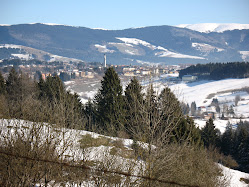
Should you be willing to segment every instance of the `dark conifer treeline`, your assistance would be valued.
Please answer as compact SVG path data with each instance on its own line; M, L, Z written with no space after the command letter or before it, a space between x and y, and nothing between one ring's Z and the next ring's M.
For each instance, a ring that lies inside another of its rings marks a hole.
M203 142L204 142L204 146L208 148L212 147L212 148L216 147L216 148L220 149L221 153L225 155L226 156L231 156L232 158L230 161L233 159L238 163L238 165L231 163L222 163L248 173L249 171L249 122L245 121L245 122L240 121L237 125L237 128L233 128L231 124L229 123L228 123L225 131L222 135L217 128L216 129L212 119L210 119L206 124L204 128L201 130L201 134ZM220 160L220 162L225 162L221 160Z
M185 69L181 70L180 69L179 75L181 79L184 75L191 75L198 76L198 79L202 79L217 80L229 78L242 78L249 77L249 62L231 62L227 63L215 63L201 64L193 65Z
M232 128L231 124L227 125L225 133L221 135L221 142L220 147L222 152L226 155L230 155L238 162L240 170L248 173L249 171L249 122L246 121L244 122L241 121L237 126L236 130Z

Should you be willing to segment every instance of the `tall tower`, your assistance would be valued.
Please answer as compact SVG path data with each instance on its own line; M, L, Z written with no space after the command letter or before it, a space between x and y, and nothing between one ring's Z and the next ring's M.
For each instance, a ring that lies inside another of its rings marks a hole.
M104 66L106 69L106 54L104 54Z

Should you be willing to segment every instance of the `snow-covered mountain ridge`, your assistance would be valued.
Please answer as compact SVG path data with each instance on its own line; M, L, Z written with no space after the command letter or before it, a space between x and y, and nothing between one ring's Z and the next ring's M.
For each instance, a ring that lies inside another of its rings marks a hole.
M89 62L103 62L103 53L107 53L107 63L112 64L137 64L142 61L145 62L161 64L197 63L220 62L245 61L249 59L248 55L249 49L249 29L241 30L230 30L236 29L248 28L232 24L233 27L229 27L230 31L222 32L211 32L213 33L197 32L187 28L182 28L171 26L155 26L139 28L135 28L120 30L107 30L51 24L38 23L36 24L30 24L10 25L0 26L0 38L1 44L7 44L20 45L44 51L54 55L77 59ZM6 56L6 52L10 54L18 54L8 49L0 48L0 59L5 59L12 56ZM212 28L208 25L205 31L218 29L216 24Z
M181 24L176 26L176 27L185 28L196 31L205 33L216 32L220 33L225 31L232 30L238 30L249 29L249 24L245 24L229 23L202 23L198 24Z

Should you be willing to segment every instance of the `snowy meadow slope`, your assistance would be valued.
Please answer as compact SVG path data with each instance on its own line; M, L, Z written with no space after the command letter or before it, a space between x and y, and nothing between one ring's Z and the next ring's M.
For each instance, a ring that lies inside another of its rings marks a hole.
M113 137L105 136L95 133L86 131L54 127L47 124L40 124L41 132L40 130L40 136L45 140L53 134L57 137L61 138L61 141L57 148L58 152L64 151L64 157L75 162L85 161L83 163L92 162L105 162L110 161L111 166L108 166L109 170L116 169L120 170L122 168L123 171L131 172L135 175L139 175L141 171L145 166L145 163L141 160L136 160L127 158L122 155L113 155L113 150L114 148L118 150L121 146L128 151L132 151L133 140L129 139L125 139ZM0 120L1 126L0 125L1 141L3 142L5 138L17 138L16 134L17 132L24 135L22 138L23 140L27 139L34 128L34 126L38 125L37 123L33 123L28 121L12 119L9 120L3 119ZM228 181L227 185L231 187L245 187L248 185L239 179L244 178L249 178L249 174L238 171L220 165L218 166L222 169L223 175L220 179L226 178ZM94 140L104 139L110 141L110 145L93 144L90 146L82 147L81 140L86 137ZM95 184L90 180L80 183L66 182L66 186L74 185L77 186L94 186ZM65 151L63 145L64 147L65 142L70 142L69 146ZM140 146L147 148L147 144L141 143ZM119 148L114 146L118 146L114 143L119 141Z

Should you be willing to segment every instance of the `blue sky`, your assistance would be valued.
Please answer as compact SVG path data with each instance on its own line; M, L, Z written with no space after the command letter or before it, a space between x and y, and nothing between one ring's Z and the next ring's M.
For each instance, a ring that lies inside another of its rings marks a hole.
M120 29L135 27L151 26L158 25L173 25L184 24L207 23L242 23L249 24L249 0L166 0L0 0L0 24L42 23L54 23L77 26L83 26L91 28Z

